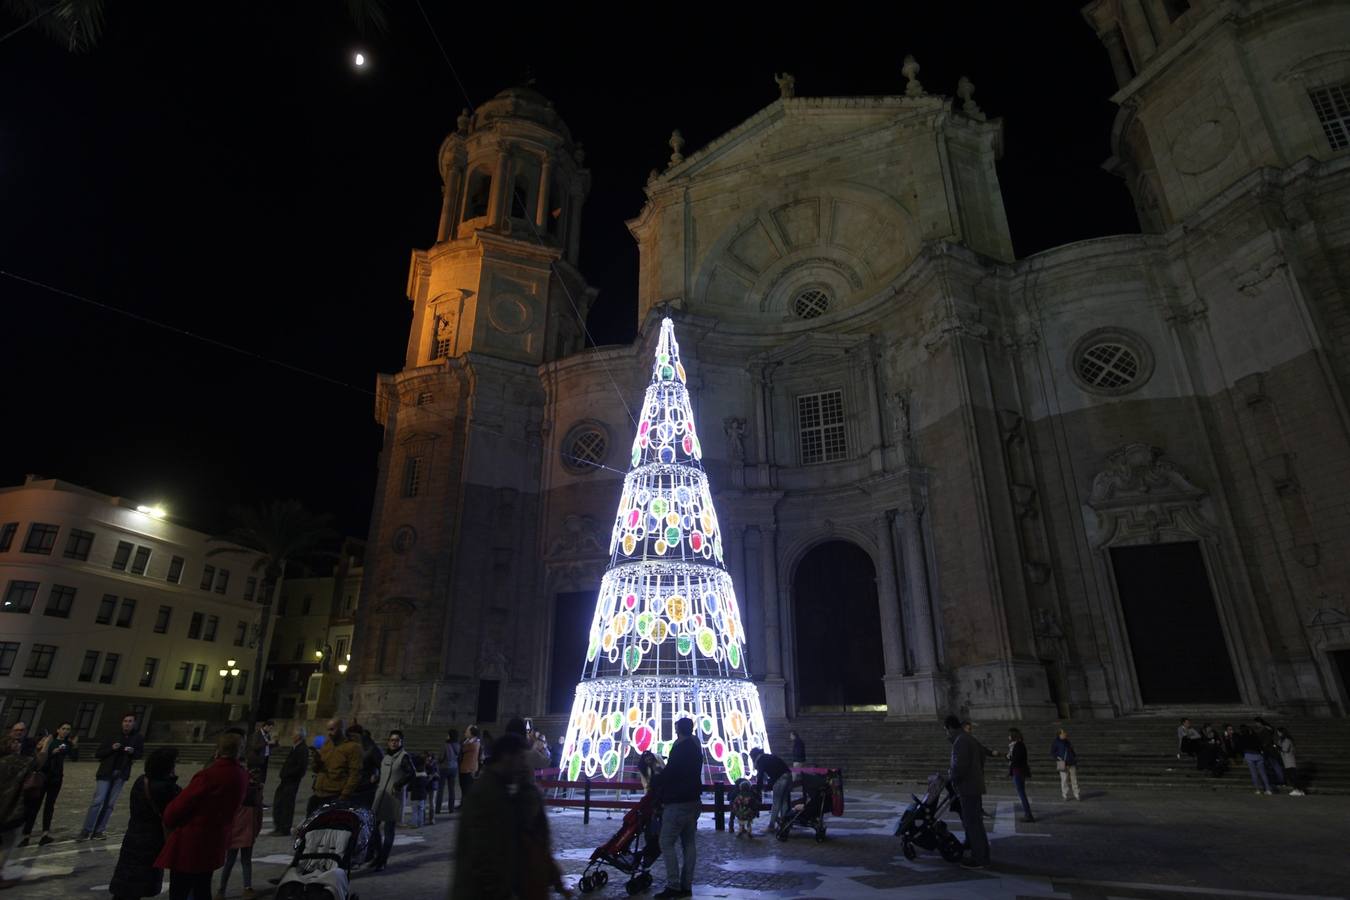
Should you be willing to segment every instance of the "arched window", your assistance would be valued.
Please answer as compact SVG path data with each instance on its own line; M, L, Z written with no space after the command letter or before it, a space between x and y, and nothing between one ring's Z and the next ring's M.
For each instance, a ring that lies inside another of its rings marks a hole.
M531 159L516 159L513 167L514 171L511 196L509 206L511 218L534 222L538 198L538 188L540 177L540 168L537 162Z
M486 168L480 168L474 170L469 176L464 207L463 221L466 221L487 215L491 188L491 174Z

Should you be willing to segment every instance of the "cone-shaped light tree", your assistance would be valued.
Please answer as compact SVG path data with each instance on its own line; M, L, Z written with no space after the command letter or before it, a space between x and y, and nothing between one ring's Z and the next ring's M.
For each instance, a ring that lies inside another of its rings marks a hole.
M616 777L628 752L652 750L665 758L675 738L674 722L687 715L703 743L708 776L734 781L753 772L749 753L754 747L769 749L757 688L749 679L744 650L745 634L732 581L723 561L723 541L701 458L702 452L671 320L663 319L650 385L647 389L611 539L611 561L602 580L589 637L589 644L565 739L562 766L571 781L581 775Z

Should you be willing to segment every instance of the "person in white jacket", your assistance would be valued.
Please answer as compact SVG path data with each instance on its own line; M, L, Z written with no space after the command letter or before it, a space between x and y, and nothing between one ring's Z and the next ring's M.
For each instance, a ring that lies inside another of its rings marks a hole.
M1290 796L1305 796L1298 774L1294 743L1290 734L1283 726L1276 729L1276 745L1280 753L1285 775L1285 782L1290 788Z

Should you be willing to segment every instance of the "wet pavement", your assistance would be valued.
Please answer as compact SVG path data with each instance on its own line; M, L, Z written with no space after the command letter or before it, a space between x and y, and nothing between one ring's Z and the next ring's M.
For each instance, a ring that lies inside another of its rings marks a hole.
M1083 802L1063 802L1049 782L1034 782L1030 791L1038 821L1024 824L1010 789L1002 784L986 800L994 863L988 870L967 871L922 850L914 861L905 860L893 829L909 796L903 787L856 783L848 787L845 816L830 820L827 840L817 844L809 831L796 832L786 843L764 834L768 814L760 814L754 838L714 831L712 814L701 817L695 896L736 900L755 898L895 898L933 900L972 898L1070 898L1074 900L1328 897L1347 896L1344 832L1350 798L1272 796L1191 791L1167 794L1093 791L1086 777ZM74 843L92 784L92 766L72 763L57 809L56 844L17 849L3 875L26 881L12 896L39 898L105 896L126 820L124 793L106 841ZM366 900L447 897L457 817L452 815L422 829L400 828L389 868L381 873L356 871L352 888ZM570 885L575 887L592 851L618 828L622 813L597 812L586 825L579 810L552 811L554 846ZM266 881L281 874L290 858L290 840L270 835L270 811L254 853L254 887L263 898L274 890ZM589 898L627 898L623 875L612 871L610 883ZM664 887L664 860L657 860L652 894ZM237 866L227 898L243 895Z

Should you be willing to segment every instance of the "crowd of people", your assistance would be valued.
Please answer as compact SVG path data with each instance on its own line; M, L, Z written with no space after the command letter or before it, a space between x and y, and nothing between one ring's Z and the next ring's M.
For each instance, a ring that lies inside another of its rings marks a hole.
M1263 718L1257 716L1252 721L1235 726L1226 723L1221 726L1214 723L1198 726L1189 718L1181 719L1177 731L1177 760L1189 756L1195 760L1196 768L1214 777L1222 777L1239 759L1246 764L1255 793L1259 795L1273 795L1277 787L1287 787L1289 796L1305 796L1303 782L1299 775L1293 737L1286 728L1273 726Z

